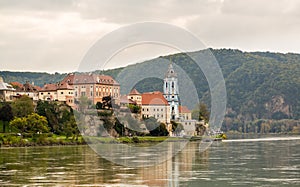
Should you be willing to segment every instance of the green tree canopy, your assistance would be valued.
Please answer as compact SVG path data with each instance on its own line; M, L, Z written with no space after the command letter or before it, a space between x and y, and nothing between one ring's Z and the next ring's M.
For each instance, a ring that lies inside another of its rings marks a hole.
M25 95L24 95L12 103L12 109L14 116L19 117L24 117L34 112L34 107L32 99Z

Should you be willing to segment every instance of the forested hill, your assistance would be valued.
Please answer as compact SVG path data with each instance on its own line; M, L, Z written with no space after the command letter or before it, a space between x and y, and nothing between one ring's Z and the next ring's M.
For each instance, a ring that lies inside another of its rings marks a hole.
M41 87L46 83L55 83L60 81L68 74L63 74L57 73L53 74L37 72L18 72L4 71L0 71L0 76L3 77L4 81L7 82L19 82L24 84L25 83L28 81L30 83L35 83L33 84Z
M243 52L239 50L225 49L210 49L217 60L222 70L225 81L228 101L227 106L227 117L248 121L258 119L300 119L300 54L286 53L288 54L265 52ZM207 82L203 73L199 73L198 68L189 56L199 57L204 56L207 50L192 52L188 55L180 53L162 57L160 58L171 59L176 64L186 71L196 87L201 101L205 102L209 101L209 91ZM18 81L21 82L29 81L41 86L45 83L52 82L56 82L62 79L66 75L64 74L31 73L27 72L22 73L18 72L0 72L0 76L2 76L6 82ZM135 86L140 92L156 90L162 90L162 80L156 79L147 79ZM156 63L158 59L154 59L138 64L132 65L129 67L137 70L151 63ZM103 73L116 77L122 68L113 70L109 70Z

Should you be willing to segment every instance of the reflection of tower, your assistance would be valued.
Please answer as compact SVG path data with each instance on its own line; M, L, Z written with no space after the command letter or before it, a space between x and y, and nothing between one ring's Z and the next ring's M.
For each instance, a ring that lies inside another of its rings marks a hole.
M179 97L178 86L178 82L177 75L174 70L173 67L172 63L170 63L169 66L168 70L165 77L164 82L163 91L164 89L164 95L170 106L171 121L172 120L176 120L179 116Z

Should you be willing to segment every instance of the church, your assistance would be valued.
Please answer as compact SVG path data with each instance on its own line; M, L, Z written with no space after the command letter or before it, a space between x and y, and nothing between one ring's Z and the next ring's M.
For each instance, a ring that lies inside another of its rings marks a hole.
M163 91L164 96L168 103L170 107L170 115L171 119L170 120L176 121L179 117L179 110L180 102L178 84L178 80L177 75L174 70L172 63L170 63L169 66L168 70L164 79L164 86Z
M172 130L171 121L174 121L178 123L181 123L184 128L184 135L193 135L195 131L195 127L196 121L192 119L191 111L185 106L181 106L179 93L178 78L177 74L175 71L172 63L170 63L167 70L164 78L163 89L163 93L156 91L143 93L139 93L135 88L127 95L127 99L131 102L141 107L141 118L155 117L158 121L166 124L172 137Z

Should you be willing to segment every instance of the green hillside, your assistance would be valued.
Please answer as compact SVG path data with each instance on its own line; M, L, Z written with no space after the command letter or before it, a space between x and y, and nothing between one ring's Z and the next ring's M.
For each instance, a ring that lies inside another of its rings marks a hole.
M265 52L243 52L239 50L225 49L210 49L221 67L225 81L227 93L227 118L236 119L243 122L248 121L254 121L260 119L272 119L276 120L289 119L300 120L300 54L286 53L288 54ZM196 64L190 57L201 59L205 59L206 50L194 52L188 54L180 53L162 57L129 66L137 71L151 64L155 65L160 60L164 59L167 61L170 59L185 71L193 82L197 90L200 101L207 103L209 106L210 97L208 84L204 75ZM23 82L27 80L41 86L45 83L60 81L65 74L32 73L28 72L23 73L17 72L0 72L0 74L6 82L16 81ZM148 78L138 83L135 87L141 92L157 90L162 91L163 81L157 78ZM102 73L116 77L123 69L119 68L112 70L108 70Z

